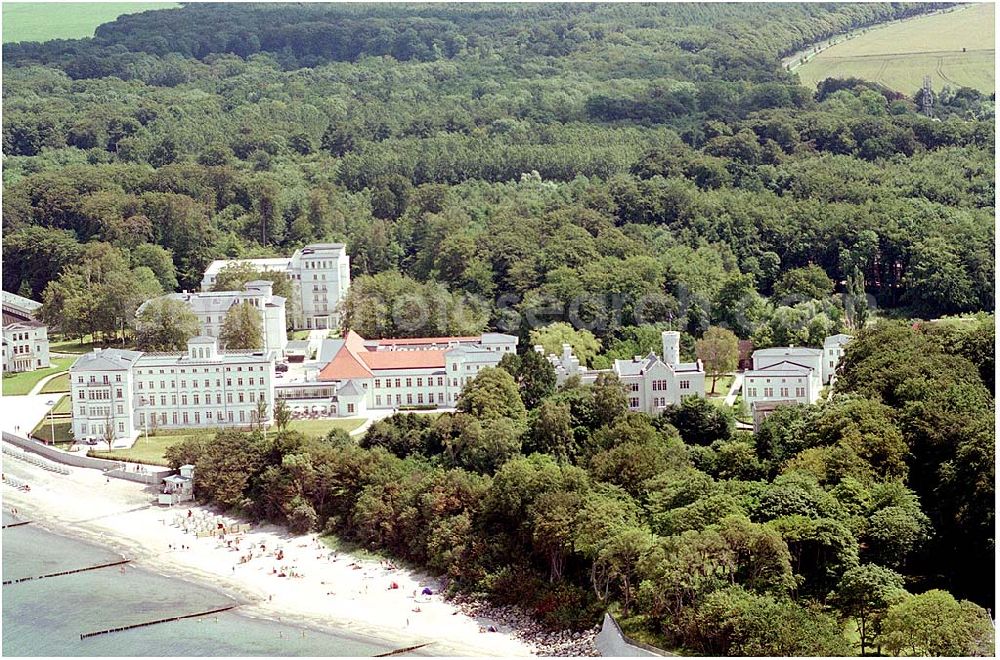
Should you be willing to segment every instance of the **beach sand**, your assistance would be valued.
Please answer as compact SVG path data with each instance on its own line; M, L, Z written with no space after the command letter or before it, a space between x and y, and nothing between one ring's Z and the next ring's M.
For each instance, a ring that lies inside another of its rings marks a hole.
M511 635L509 630L497 622L469 617L439 596L437 580L403 569L390 569L375 561L358 559L340 551L336 561L315 534L295 536L274 525L253 526L249 533L239 535L239 550L232 549L215 537L198 538L175 525L176 515L215 515L206 507L180 505L166 508L156 504L152 487L117 479L107 479L94 469L70 468L70 475L58 475L6 456L3 462L4 473L27 482L32 490L26 493L4 484L1 491L7 512L16 507L20 518L35 521L53 530L113 547L141 565L170 575L213 584L243 603L239 610L245 614L271 618L295 624L330 627L387 640L401 648L431 643L419 653L440 656L524 656L534 654L535 649ZM302 577L278 577L273 570L292 569ZM267 555L280 547L284 553L282 561ZM239 559L253 547L253 559L243 564ZM433 597L418 596L424 586L431 586ZM492 623L499 632L480 632Z

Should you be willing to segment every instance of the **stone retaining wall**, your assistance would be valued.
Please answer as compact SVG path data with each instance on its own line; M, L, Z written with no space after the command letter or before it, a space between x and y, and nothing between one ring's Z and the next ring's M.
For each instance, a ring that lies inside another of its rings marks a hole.
M148 467L146 472L131 472L121 469L124 464L120 461L115 461L91 457L62 451L34 440L15 435L7 432L2 432L2 440L20 448L42 456L55 462L82 468L95 469L105 472L108 476L151 485L159 484L164 477L177 473L177 471L164 468L157 471L151 471Z

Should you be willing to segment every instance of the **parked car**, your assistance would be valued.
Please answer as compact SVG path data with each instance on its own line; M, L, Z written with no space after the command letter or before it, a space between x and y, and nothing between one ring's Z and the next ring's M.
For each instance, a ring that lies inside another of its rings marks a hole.
M287 372L289 368L288 364L286 363L277 363L275 368L277 372Z

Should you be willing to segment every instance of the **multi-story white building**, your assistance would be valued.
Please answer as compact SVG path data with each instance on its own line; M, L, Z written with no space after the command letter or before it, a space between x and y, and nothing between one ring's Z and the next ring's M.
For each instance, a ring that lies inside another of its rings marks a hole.
M286 300L282 297L273 294L273 282L266 280L257 280L245 283L245 291L212 291L172 293L145 302L136 311L137 318L141 315L147 304L155 300L168 299L178 300L187 304L198 319L200 335L215 337L220 335L226 314L231 307L247 301L260 312L262 326L263 350L283 352L287 346L286 317Z
M9 323L5 323L2 332L2 364L4 372L17 372L30 371L50 367L49 342L47 335L47 327L42 323L32 320L19 320Z
M350 285L350 264L345 245L340 243L325 244L310 244L295 252L291 257L281 258L230 260L215 260L207 267L201 285L203 291L211 291L221 270L231 266L248 265L262 271L283 273L292 281L296 294L296 303L293 307L292 322L296 328L320 329L335 328L339 325L339 306L346 295Z
M258 422L258 401L266 402L265 424L270 423L273 411L275 353L270 351L219 351L216 337L199 336L189 340L187 352L151 353L113 349L97 349L80 357L70 368L74 439L103 439L109 428L117 446L128 446L142 431L149 432L161 428L206 428L228 426L249 426Z
M517 337L490 332L476 337L443 337L408 339L366 340L351 330L344 339L326 341L320 354L333 357L320 371L317 381L281 384L275 394L286 399L293 408L313 408L342 416L362 415L369 409L393 409L411 407L454 407L464 385L484 368L496 366L504 354L516 352Z
M840 334L825 338L823 349L800 347L780 347L756 350L753 354L753 368L743 373L743 399L753 415L757 426L777 405L812 404L818 400L824 384L829 383L843 354L843 346L852 339L849 335Z
M50 366L47 326L35 320L35 315L42 305L38 302L3 290L2 295L2 338L0 338L0 362L3 372L16 372L29 371Z
M844 354L844 347L854 338L850 335L841 333L836 335L830 336L825 339L823 351L824 355L823 360L823 382L828 385L833 381L836 374L836 370Z
M583 383L593 383L601 373L613 373L624 384L630 410L645 412L653 415L661 413L666 406L678 404L687 396L704 396L705 372L701 361L686 363L680 362L680 333L675 331L664 331L661 335L663 359L652 353L645 357L637 356L629 360L616 360L610 370L589 370L582 367L569 346L564 344L561 356L547 355L557 374L557 382L561 383L574 375L579 377ZM541 352L541 346L534 349Z

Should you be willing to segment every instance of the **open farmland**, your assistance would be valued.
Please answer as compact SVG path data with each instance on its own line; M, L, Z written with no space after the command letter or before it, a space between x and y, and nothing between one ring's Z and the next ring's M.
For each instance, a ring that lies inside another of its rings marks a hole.
M933 88L938 90L947 85L953 88L968 86L989 94L995 91L995 6L988 3L906 20L870 30L827 48L796 69L803 83L813 89L820 80L832 77L856 77L881 83L892 89L909 94L922 87L924 75L931 76Z
M114 20L121 15L150 10L178 7L178 3L136 2L116 2L92 3L4 3L2 10L3 25L2 36L3 43L92 37L97 26Z

